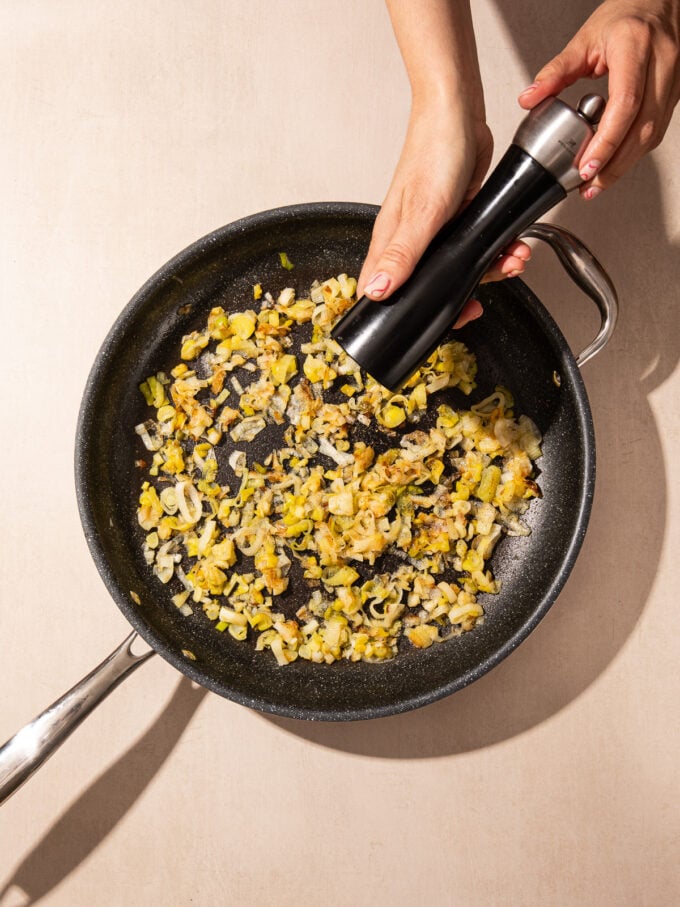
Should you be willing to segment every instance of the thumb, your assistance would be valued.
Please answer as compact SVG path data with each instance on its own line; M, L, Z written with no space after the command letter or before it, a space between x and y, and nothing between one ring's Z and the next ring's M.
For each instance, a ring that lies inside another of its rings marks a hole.
M557 95L567 87L573 84L579 79L589 74L590 68L587 63L586 54L582 52L577 43L571 42L565 49L546 64L536 75L533 83L520 94L518 98L519 104L525 109L532 109L547 97Z
M400 220L394 232L378 256L377 260L371 269L363 291L365 295L375 300L384 299L405 282L412 272L431 240L447 219L445 212L433 217L426 217L422 220L409 218Z

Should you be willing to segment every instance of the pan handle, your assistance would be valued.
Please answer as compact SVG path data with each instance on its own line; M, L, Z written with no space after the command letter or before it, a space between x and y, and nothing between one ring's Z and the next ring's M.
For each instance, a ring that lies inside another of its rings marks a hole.
M603 349L610 339L614 331L618 316L618 297L612 281L601 264L584 244L571 233L563 229L547 223L535 223L522 232L521 238L532 238L539 239L549 244L554 250L568 275L596 304L601 314L601 325L598 333L594 339L576 358L576 363L579 368Z
M81 722L113 689L135 669L155 653L151 650L141 655L132 654L131 647L138 634L134 632L95 669L30 723L20 730L0 748L0 803L7 799L42 765Z

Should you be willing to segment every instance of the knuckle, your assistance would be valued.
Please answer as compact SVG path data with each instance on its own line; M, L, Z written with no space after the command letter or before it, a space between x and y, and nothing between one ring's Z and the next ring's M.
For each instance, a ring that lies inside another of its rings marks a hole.
M385 262L395 267L400 271L409 270L416 264L416 255L412 248L407 244L400 240L393 240L385 249L383 253L382 258Z
M379 210L374 223L373 234L375 235L386 222L393 216L387 199L382 205Z
M637 38L641 38L649 35L649 26L645 19L641 16L633 14L629 14L622 19L621 24L621 28L625 30L630 36Z
M450 215L449 204L442 196L417 193L405 200L402 214L406 220L426 227L443 225Z
M619 111L625 114L632 112L636 112L639 108L643 97L642 90L642 86L636 84L632 84L620 89L617 93L616 98L612 99L614 104Z
M597 140L598 147L603 150L605 159L609 159L614 155L618 148L620 143L606 134L604 133L598 133Z
M638 135L638 139L640 147L645 152L654 149L659 143L660 139L655 121L648 119L642 122L639 128Z
M565 69L565 62L562 54L558 54L542 67L536 77L538 81L560 77Z
M652 43L653 35L653 30L652 23L644 16L631 13L621 18L616 25L616 32L614 36L615 40L627 42L630 46L641 47Z
M371 246L378 246L385 243L394 230L394 216L383 206L378 213L374 223L371 238Z

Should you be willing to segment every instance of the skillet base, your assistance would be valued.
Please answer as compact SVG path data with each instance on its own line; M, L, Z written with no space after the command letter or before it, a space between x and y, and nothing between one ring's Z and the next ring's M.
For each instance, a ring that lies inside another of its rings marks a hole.
M574 358L555 322L523 282L518 279L480 286L477 296L484 303L485 315L456 334L478 357L478 387L464 405L480 400L501 383L512 390L516 411L532 417L544 436L543 457L538 462L543 499L533 502L527 518L533 535L500 541L492 561L493 574L503 582L500 594L479 596L487 615L482 625L458 638L422 651L408 646L392 661L380 664L352 663L316 665L300 660L280 669L272 657L217 631L201 612L183 618L169 600L172 592L158 582L141 558L141 531L135 519L140 476L133 463L140 455L134 428L147 414L138 386L148 375L177 363L180 338L203 321L214 305L242 309L252 305L252 285L259 282L274 294L291 284L304 296L313 281L342 273L357 275L366 252L377 207L348 203L300 205L259 214L227 226L196 242L165 265L142 287L117 319L95 360L81 406L76 443L76 479L79 510L90 549L105 584L125 616L146 641L180 671L212 691L247 706L278 715L311 720L352 720L379 717L419 707L463 688L501 661L530 633L555 600L570 573L586 531L594 490L595 449L591 414L584 386ZM291 273L282 269L277 254L285 250L295 267Z

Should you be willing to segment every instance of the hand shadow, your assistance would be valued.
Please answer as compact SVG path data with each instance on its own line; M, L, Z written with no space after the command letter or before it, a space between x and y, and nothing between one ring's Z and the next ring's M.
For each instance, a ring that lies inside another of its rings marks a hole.
M680 341L671 289L676 283L678 254L665 229L659 172L649 156L624 180L590 204L572 195L551 218L584 239L609 272L619 292L622 314L614 337L604 353L583 368L597 437L597 480L595 501L584 547L563 592L542 623L508 659L472 685L439 702L410 713L371 721L317 724L269 717L280 728L320 745L363 755L399 758L445 756L486 747L523 733L561 711L598 679L625 644L643 610L655 576L664 535L667 487L659 432L647 396L672 373L678 361ZM496 0L530 77L568 41L592 10L593 4ZM526 281L549 308L575 351L593 337L599 320L594 311L591 325L584 316L588 303L561 273L550 252L538 253L528 269ZM593 89L592 83L581 83L565 94L570 101Z
M207 693L206 689L195 687L186 677L178 684L170 701L149 729L110 767L93 782L47 831L15 869L0 889L0 904L12 894L13 899L19 888L26 898L20 902L22 907L36 903L54 889L98 847L139 798L170 755Z

